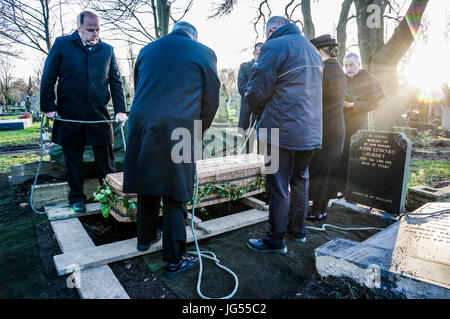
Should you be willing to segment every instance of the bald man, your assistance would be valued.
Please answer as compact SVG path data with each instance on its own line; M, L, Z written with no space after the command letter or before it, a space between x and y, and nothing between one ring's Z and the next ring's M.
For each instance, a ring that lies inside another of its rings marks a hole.
M58 37L51 49L45 63L41 84L40 97L40 104L41 110L50 120L55 120L56 116L69 120L98 121L111 119L107 107L108 102L112 98L116 122L124 123L127 117L122 84L113 48L109 45L101 41L99 37L100 29L98 17L94 13L86 11L78 14L77 25L77 30L69 36ZM106 175L115 171L115 167L112 146L114 141L112 123L85 124L64 122L56 120L53 125L52 138L53 142L62 146L66 165L66 175L70 189L68 198L74 212L85 212L85 203L86 197L83 192L84 179L83 162L83 157L85 146L92 146L94 154L97 173L100 183ZM54 88L57 81L56 96Z

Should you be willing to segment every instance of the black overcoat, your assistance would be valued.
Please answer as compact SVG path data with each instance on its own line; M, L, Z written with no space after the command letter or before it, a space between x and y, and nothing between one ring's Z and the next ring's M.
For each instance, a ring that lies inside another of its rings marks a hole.
M190 149L183 149L183 155L189 152L191 163L187 162L176 163L172 157L173 147L182 141L176 130L182 133L190 133L191 145L194 137L194 120L201 120L203 131L209 128L219 105L220 84L217 73L217 61L215 53L207 47L192 40L187 33L181 30L177 30L149 44L140 51L135 67L135 95L129 115L128 139L124 167L124 192L166 196L178 201L187 202L193 198L194 170L193 145Z
M245 93L247 90L247 83L250 78L252 71L252 67L255 61L253 58L251 61L245 62L241 64L239 69L238 76L238 90L241 97L241 101L239 118L238 127L242 128L244 131L248 129L250 125L250 118L251 112L245 100ZM255 120L253 117L252 122Z
M378 106L378 101L384 98L385 94L379 83L375 77L365 70L361 69L354 77L347 77L347 94L350 101L354 103L354 107L344 109L345 130L346 134L345 138L342 170L343 188L345 187L346 181L348 162L348 158L350 147L350 141L352 136L359 130L368 130L368 112L375 110Z
M41 81L40 100L40 107L42 112L50 112L57 111L60 118L90 121L101 120L110 120L107 105L111 97L111 95L115 113L126 112L122 83L114 52L113 47L100 40L97 44L88 49L82 42L76 30L72 35L58 37L52 47L46 60ZM113 143L113 135L112 124L108 123L90 124L83 124L55 121L53 126L52 141L60 145L104 145ZM54 86L57 81L56 100Z
M329 59L324 61L323 80L323 137L321 150L316 150L310 164L310 174L309 197L312 201L325 200L336 197L338 191L341 191L340 186L341 162L342 158L345 134L345 128L343 108L347 86L346 76L336 59Z

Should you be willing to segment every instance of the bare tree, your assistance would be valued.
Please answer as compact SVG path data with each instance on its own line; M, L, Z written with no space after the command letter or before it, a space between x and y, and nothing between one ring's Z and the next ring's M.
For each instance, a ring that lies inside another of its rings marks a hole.
M315 36L315 28L312 20L311 11L311 0L290 0L286 2L284 9L284 16L294 23L299 24L301 29L307 38L310 39ZM264 29L265 24L272 14L271 3L269 0L264 0L259 3L259 5L257 9L256 16L253 20L253 24L257 39L259 36L259 30ZM230 14L234 8L238 1L239 0L225 0L214 9L214 13L209 18L215 18ZM297 10L300 6L302 14L302 19L298 18Z
M52 25L50 15L50 9L49 0L30 1L2 0L0 10L0 36L8 41L38 50L46 54L49 52L52 42Z
M220 82L226 85L227 90L230 97L234 95L238 94L237 83L237 70L233 68L225 68L219 70L218 74Z
M97 12L104 21L108 31L113 33L119 40L130 41L134 44L142 46L168 33L169 26L170 22L175 23L182 19L192 6L194 0L188 0L178 1L175 6L176 1L158 0L88 0L81 3L87 8L91 8Z
M19 79L13 83L13 88L17 91L21 93L25 96L29 96L30 97L35 95L39 90L39 89L35 84L33 81L31 76L29 76L27 80L21 79Z
M383 129L390 129L392 120L399 116L393 109L401 111L400 100L401 96L398 91L397 66L414 41L414 37L422 21L422 17L429 0L342 0L342 5L337 27L337 40L341 45L339 57L341 62L349 47L347 43L347 24L349 20L356 18L358 45L361 56L363 67L376 76L387 93L393 99L387 99L378 112L381 116L375 117L376 127ZM303 19L303 32L312 34L313 23L309 20L311 1L296 2L302 7ZM271 15L269 0L260 0L254 24L264 22ZM223 0L222 4L216 8L216 16L230 13L238 0ZM392 35L388 38L385 20L393 21L395 26ZM294 16L288 14L288 8L293 6L295 1L289 0L286 5L285 16L294 22ZM409 6L404 16L399 15L402 9L409 2ZM356 14L349 17L353 4ZM391 116L386 118L384 112L391 112Z
M349 20L356 17L356 16L349 17L349 12L354 0L344 0L342 4L341 10L336 31L337 37L337 42L341 45L338 47L339 53L338 59L341 65L343 64L343 60L346 53L347 48L346 44L347 40L347 24Z
M0 92L2 96L3 102L6 106L6 109L9 113L9 104L11 97L11 91L14 77L13 76L13 75L15 68L12 63L10 58L8 57L7 57L1 61L0 62Z

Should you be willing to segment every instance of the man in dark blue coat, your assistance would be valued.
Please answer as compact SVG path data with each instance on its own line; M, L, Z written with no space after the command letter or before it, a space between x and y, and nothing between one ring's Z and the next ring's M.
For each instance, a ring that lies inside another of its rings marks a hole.
M149 44L140 51L135 67L135 95L129 116L128 140L124 166L124 193L138 193L137 214L137 232L138 250L147 250L152 242L158 239L157 223L161 197L163 201L163 260L168 263L166 273L169 278L173 278L198 265L198 258L183 256L186 244L185 218L187 212L185 203L192 199L193 193L195 166L193 156L194 121L201 120L203 132L210 127L219 105L219 96L220 84L217 73L217 61L215 53L207 47L197 42L197 32L194 26L185 22L175 24L171 33ZM180 142L176 131L188 136L187 147L183 149L183 155L173 151Z
M274 148L278 148L280 158L272 158L270 164L266 162L266 169L273 165L273 161L279 160L278 170L274 172L267 172L266 185L269 196L269 213L270 230L263 239L250 239L247 244L249 248L259 252L287 253L285 236L286 232L294 236L296 242L306 242L305 217L309 207L308 193L309 163L315 149L320 149L322 144L322 61L316 49L301 33L297 26L285 18L276 16L269 19L266 25L266 34L268 39L262 48L259 57L247 86L246 100L252 112L260 117L257 134L260 143L267 143L266 152L274 153Z
M252 115L252 124L250 121L251 113L245 100L245 93L247 90L247 83L250 78L252 72L252 68L254 64L257 60L259 56L260 50L264 43L259 42L255 44L253 54L254 58L247 62L241 63L238 73L238 90L241 97L241 101L239 118L238 127L242 129L245 132L257 119ZM252 147L248 148L248 143L245 148L245 152L248 153L249 151L252 152Z
M112 96L116 122L123 122L127 119L122 84L113 48L99 39L99 21L97 16L91 12L85 11L78 16L77 29L72 35L59 37L55 41L46 60L41 81L40 98L40 107L47 117L54 121L56 116L70 120L94 121L111 120L106 106ZM84 176L83 165L83 155L86 145L92 146L95 158L97 173L100 183L107 174L115 172L115 167L112 146L114 140L112 127L112 123L85 124L64 122L56 120L53 125L52 136L52 141L62 146L65 159L67 180L70 187L69 200L73 210L77 212L85 211L85 203L86 197L83 193ZM57 80L57 101L55 104L55 92L54 87Z

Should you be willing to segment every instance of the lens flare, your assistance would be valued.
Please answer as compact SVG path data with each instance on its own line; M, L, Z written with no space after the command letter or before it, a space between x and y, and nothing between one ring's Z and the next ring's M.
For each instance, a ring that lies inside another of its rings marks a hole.
M421 23L420 24L424 10L424 6L418 6L410 9L405 16L405 18L407 22L413 36L415 37L419 30Z

